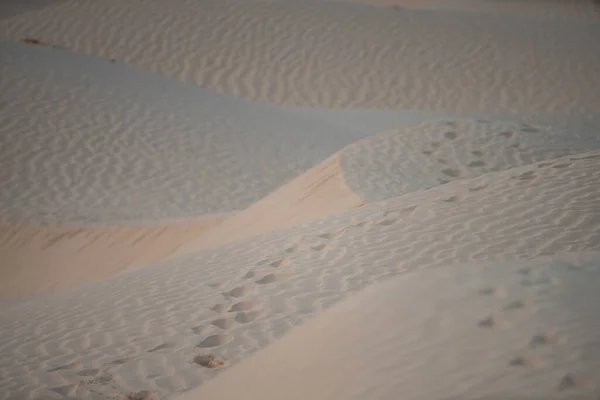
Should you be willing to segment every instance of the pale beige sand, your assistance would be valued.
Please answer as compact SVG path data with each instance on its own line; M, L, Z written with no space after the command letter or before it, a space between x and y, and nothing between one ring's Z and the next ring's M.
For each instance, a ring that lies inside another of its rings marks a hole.
M600 321L598 285L600 253L583 253L529 261L484 265L456 265L408 274L380 285L376 285L337 305L199 389L182 396L178 400L227 400L234 399L263 400L353 400L376 399L380 400L581 399L596 399L600 391L600 348L597 343Z
M190 221L137 226L102 226L56 227L41 226L30 223L18 223L0 218L0 252L2 259L0 266L0 300L18 298L93 282L113 276L126 268L144 266L163 259L176 253L180 247L194 240L226 219L228 215L219 215Z
M453 270L452 264L474 264L503 263L508 271L525 260L571 252L600 251L600 150L487 174L412 193L301 224L272 231L214 249L179 257L156 265L79 288L30 299L0 308L0 355L0 399L34 399L62 392L81 399L97 399L99 394L115 399L144 389L160 395L180 393L196 387L274 341L299 324L323 312L327 307L378 281L423 269ZM477 325L504 304L484 304L472 314L471 323L456 317L458 333L440 347L417 341L421 326L409 331L418 336L412 343L434 354L424 360L418 350L413 358L399 350L400 359L382 357L384 367L423 370L425 361L441 357L442 351L461 350L461 332L477 335L491 333ZM388 329L401 335L404 329L402 312L418 312L419 305L435 299L459 311L476 304L460 276L455 288L469 297L464 303L456 303L454 294L446 296L443 277L423 289L428 298L422 301L411 301L415 296L400 297L407 304L392 305L395 317L378 324L374 315L360 321L385 334ZM563 278L584 281L580 294L591 301L581 304L568 290L534 294L533 300L542 303L548 298L551 312L571 306L573 316L595 321L588 311L598 312L595 281L592 275L576 272ZM549 288L555 276L562 283L562 275L523 276L512 273L502 277L510 302L521 299L512 296L512 289ZM376 338L351 343L364 368L374 368L378 350L387 351L387 341ZM600 359L589 349L581 346L562 372L589 377L588 363ZM503 356L525 345L528 338L517 325L516 336L500 337L510 347L499 347ZM593 324L587 331L577 326L567 338L575 347L588 344L588 332L598 332ZM571 325L539 315L531 320L568 330ZM492 358L497 341L484 337L480 349ZM209 354L225 362L225 368L212 368L202 365ZM368 395L372 382L366 378L350 387ZM553 368L545 385L531 385L546 390L558 379ZM329 355L326 348L310 361L316 364ZM314 345L311 333L300 340L305 346ZM475 288L480 291L497 282L493 279L481 279L487 286ZM519 369L522 384L534 383ZM508 317L489 322L500 327ZM375 350L375 356L369 359L369 345ZM462 383L447 375L448 382Z
M340 165L340 154L336 153L320 164L311 169L248 208L233 216L199 238L183 247L181 252L193 252L219 246L237 240L261 234L276 229L313 220L329 215L342 212L363 205L362 199L352 191L348 187L344 182Z
M125 6L121 0L74 0L0 21L0 37L16 42L32 38L76 52L100 57L198 84L218 91L265 102L300 106L445 110L449 112L494 112L515 115L538 113L586 113L600 111L600 80L597 73L600 57L597 47L600 28L597 24L559 24L541 19L500 18L496 15L464 13L428 12L325 2L273 2L255 1L225 2L218 0L128 0Z

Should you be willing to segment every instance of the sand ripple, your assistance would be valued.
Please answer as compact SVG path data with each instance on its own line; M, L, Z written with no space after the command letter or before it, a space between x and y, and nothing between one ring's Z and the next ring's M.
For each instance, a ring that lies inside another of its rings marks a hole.
M594 151L454 182L363 207L295 227L291 227L123 275L96 284L7 305L0 312L0 370L0 399L41 395L42 391L64 392L80 398L92 398L92 392L115 396L145 391L163 396L193 388L286 333L289 329L344 298L349 293L392 276L422 268L442 267L450 264L521 260L562 253L600 250L600 152ZM460 195L456 202L447 200Z
M595 46L600 30L596 23L569 23L568 29L561 23L534 18L512 18L483 13L474 18L471 13L428 12L327 2L229 2L218 0L108 0L83 0L63 3L0 22L0 36L16 42L31 37L77 52L98 56L247 98L281 104L306 106L446 110L455 112L491 110L515 114L559 111L579 113L600 110L600 83L597 72L600 56Z
M353 191L367 201L377 201L399 196L416 190L428 188L459 179L473 178L490 172L504 170L600 147L600 137L577 138L555 129L516 122L460 119L434 121L389 131L362 140L348 146L342 151L341 164L345 182Z

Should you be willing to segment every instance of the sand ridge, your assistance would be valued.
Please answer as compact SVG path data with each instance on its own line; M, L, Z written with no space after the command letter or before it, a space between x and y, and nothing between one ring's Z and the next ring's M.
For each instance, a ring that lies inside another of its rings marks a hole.
M74 384L72 395L88 399L95 392L119 395L146 390L161 396L186 391L203 383L222 369L201 366L208 354L229 366L237 363L299 324L356 291L396 275L425 268L446 267L451 264L525 260L562 253L600 250L599 151L594 151L463 180L372 204L296 226L276 230L214 249L179 258L77 289L67 290L14 304L0 311L0 336L9 338L0 349L1 368L8 373L2 377L0 397L42 395ZM82 380L82 372L95 370L102 382ZM447 201L458 194L464 196L458 201Z
M150 223L242 210L350 143L368 134L285 110L225 96L166 77L145 72L104 60L45 47L2 43L0 47L1 80L0 153L0 213L7 216L52 225L103 223Z

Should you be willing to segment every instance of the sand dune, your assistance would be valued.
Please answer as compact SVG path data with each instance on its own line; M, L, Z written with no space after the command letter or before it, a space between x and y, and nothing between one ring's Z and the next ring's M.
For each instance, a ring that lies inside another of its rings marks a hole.
M219 400L242 398L251 399L330 400L375 399L438 400L447 399L594 399L600 391L600 349L597 344L600 321L598 281L600 277L600 252L525 262L484 265L457 265L405 275L383 284L374 286L334 307L198 390L177 398L182 400L203 399Z
M595 46L600 29L596 23L563 25L560 21L503 17L493 14L446 13L383 8L348 3L316 2L240 2L172 0L131 0L125 5L120 0L79 0L62 3L0 22L0 38L16 41L32 38L76 52L97 56L246 98L285 105L308 106L443 110L455 112L478 111L500 111L511 115L561 112L585 114L600 110L600 80L596 71L600 58Z
M99 59L40 46L31 46L0 43L0 99L2 106L0 119L0 213L8 217L29 220L49 225L71 224L143 222L148 223L242 210L337 151L367 134L279 108L274 108L222 95L165 77L148 73Z
M513 262L564 253L600 250L600 151L594 151L453 182L292 227L280 229L214 249L179 258L83 287L25 300L0 309L0 337L7 338L0 348L0 367L4 372L0 382L0 398L35 397L65 392L80 398L92 398L92 392L116 396L146 390L161 396L195 388L223 369L204 366L231 366L349 294L378 281L415 270L464 263Z
M30 223L18 223L5 220L0 221L0 252L2 259L0 266L0 300L20 298L97 281L114 275L127 268L140 267L160 261L177 253L181 247L190 242L197 241L199 237L226 219L228 215L223 215L194 220L144 226L105 226L55 227L41 226Z
M266 233L272 230L306 222L334 214L343 212L363 205L363 200L346 186L339 163L339 155L335 154L327 160L313 168L245 210L231 217L190 244L183 247L180 252L193 252L215 247L241 239Z
M476 177L489 172L504 170L600 147L600 137L593 131L588 133L587 137L578 137L556 129L517 122L485 120L455 119L432 120L432 121L392 130L363 139L344 148L341 157L341 164L345 183L366 201L379 201L456 180Z

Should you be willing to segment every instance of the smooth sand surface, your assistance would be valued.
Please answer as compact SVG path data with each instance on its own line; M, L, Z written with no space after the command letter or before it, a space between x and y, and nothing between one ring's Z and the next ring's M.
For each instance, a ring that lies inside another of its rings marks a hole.
M1 398L35 398L63 393L79 398L117 397L146 390L160 397L182 393L198 386L224 369L210 367L232 366L345 297L378 281L423 269L447 268L451 264L513 263L570 252L600 251L600 151L594 151L467 179L371 204L342 213L168 261L79 288L57 292L9 305L0 310L0 337L7 338L0 348ZM575 346L585 344L575 335L569 337ZM586 319L586 314L573 313L573 317ZM356 345L367 350L367 342Z
M0 266L0 300L20 298L97 281L110 277L127 268L139 267L154 263L177 253L181 247L196 240L206 232L222 222L229 215L222 215L186 221L149 225L129 226L103 226L55 227L41 226L30 223L20 223L4 220L0 221L0 252L2 259Z
M339 153L331 157L240 213L236 214L202 236L197 241L182 248L180 252L193 252L215 247L249 237L266 233L272 230L306 222L330 215L343 212L360 206L364 204L363 200L345 184L339 161Z
M372 287L332 308L198 390L177 398L181 400L211 399L318 400L401 399L405 400L440 399L595 399L600 389L600 351L597 333L600 327L599 293L598 289L600 252L525 262L515 262L484 265L455 265L409 274Z
M596 78L600 57L596 44L600 28L596 23L574 23L543 19L523 19L495 13L444 12L374 7L366 5L320 1L285 1L281 2L202 0L130 0L125 7L121 0L75 0L41 9L0 22L0 37L16 42L32 38L76 52L100 57L235 95L265 102L298 106L444 110L453 112L500 111L513 115L560 112L584 114L600 111L600 81Z

